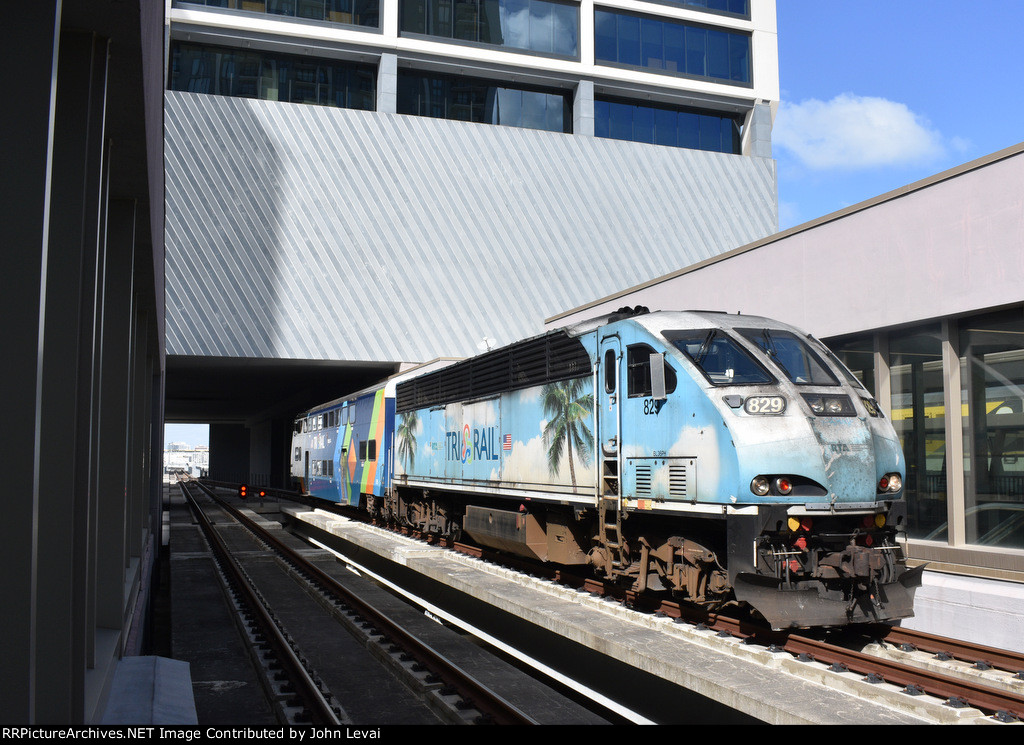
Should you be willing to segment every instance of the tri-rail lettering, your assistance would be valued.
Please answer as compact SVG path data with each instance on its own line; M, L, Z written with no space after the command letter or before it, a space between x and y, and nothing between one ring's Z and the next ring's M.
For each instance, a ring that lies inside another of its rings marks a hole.
M471 428L467 423L461 431L455 430L446 432L446 460L451 461L458 461L464 463L470 463L476 461L496 461L500 459L500 438L496 426Z

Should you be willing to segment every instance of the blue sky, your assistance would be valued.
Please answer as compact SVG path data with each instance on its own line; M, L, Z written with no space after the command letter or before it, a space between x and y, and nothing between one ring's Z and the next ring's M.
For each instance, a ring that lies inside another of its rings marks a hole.
M183 442L195 446L209 444L209 428L207 424L187 424L169 423L165 425L165 438L164 443L165 447L172 442Z
M1020 39L1024 26L1024 0L859 0L855 3L832 0L777 0L781 102L773 131L773 153L778 165L780 230L797 225L1024 141L1024 83L1021 79Z

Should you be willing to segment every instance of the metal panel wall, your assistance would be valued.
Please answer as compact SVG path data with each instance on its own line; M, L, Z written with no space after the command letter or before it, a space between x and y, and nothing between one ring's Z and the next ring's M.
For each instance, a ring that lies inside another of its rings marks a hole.
M438 356L474 354L484 336L502 344L539 332L547 316L727 251L777 230L775 163L771 160L479 124L176 92L165 92L167 351L173 355L311 359L420 361Z

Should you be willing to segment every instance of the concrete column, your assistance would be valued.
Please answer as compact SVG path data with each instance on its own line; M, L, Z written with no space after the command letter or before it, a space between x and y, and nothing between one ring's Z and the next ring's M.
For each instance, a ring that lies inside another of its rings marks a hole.
M974 493L976 484L973 478L968 486L964 477L964 440L965 424L970 435L977 433L976 417L985 420L984 380L973 381L975 368L969 361L963 368L967 379L963 380L961 374L961 353L959 338L959 323L954 319L943 319L942 326L943 399L946 414L944 421L947 494L947 540L952 547L967 543L966 506L975 503L976 497ZM979 460L984 461L984 456L976 440L972 437L971 455L974 474L978 474ZM965 387L971 391L967 422L962 415L962 391Z
M579 135L594 136L595 128L594 117L594 85L592 81L582 79L577 85L574 92L573 111L573 133Z
M240 424L222 424L212 423L210 427L210 479L236 483L248 481L250 469L249 460L250 451L249 442L249 430Z
M771 137L772 123L770 106L766 103L757 103L747 116L742 133L742 154L750 156L772 158L772 150Z
M389 53L383 53L380 59L377 76L377 99L376 104L378 113L396 113L397 109L397 55Z
M249 442L250 452L249 456L250 472L248 480L252 486L269 486L272 467L271 447L272 435L271 421L267 420L253 424L249 428Z

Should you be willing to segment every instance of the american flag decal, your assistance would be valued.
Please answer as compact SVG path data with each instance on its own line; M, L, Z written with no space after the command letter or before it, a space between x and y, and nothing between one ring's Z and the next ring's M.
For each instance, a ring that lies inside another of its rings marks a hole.
M502 447L503 451L511 451L512 447L512 441L511 434L504 434L502 441Z

